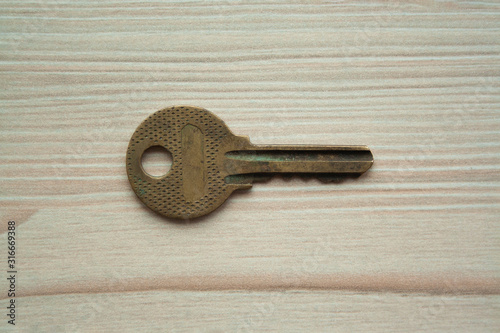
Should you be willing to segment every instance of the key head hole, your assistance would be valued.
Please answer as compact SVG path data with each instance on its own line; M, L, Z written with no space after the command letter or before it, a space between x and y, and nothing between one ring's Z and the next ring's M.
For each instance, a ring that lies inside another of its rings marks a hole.
M142 156L141 161L142 167L145 172L149 175L153 177L162 177L166 175L170 170L172 165L172 156L170 152L165 148L161 146L152 146L145 150Z

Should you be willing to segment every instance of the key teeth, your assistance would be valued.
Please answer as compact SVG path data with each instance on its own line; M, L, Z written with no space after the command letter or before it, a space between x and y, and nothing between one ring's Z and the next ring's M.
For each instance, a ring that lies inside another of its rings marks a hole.
M358 178L361 174L356 173L340 174L331 173L333 174L311 173L285 173L283 174L263 174L258 177L254 178L254 182L263 182L267 181L275 176L280 176L286 181L288 181L295 177L298 177L305 181L308 181L312 179L317 179L323 183L333 183L337 184L342 182L347 179Z
M323 183L334 183L338 184L350 178L358 178L361 174L356 173L340 174L334 174L336 173L328 174L304 173L286 173L282 174L256 174L234 175L226 177L226 183L235 185L239 188L248 189L252 187L251 183L260 183L269 181L272 177L278 176L282 177L286 181L288 181L295 177L298 177L306 181L313 179L317 179Z
M357 178L361 175L359 174L319 174L315 176L315 177L324 183L333 183L338 184L346 180L347 179Z
M334 174L336 173L328 174L303 173L298 173L296 174L282 174L283 179L288 180L294 177L294 176L298 176L302 179L307 181L313 179L317 179L323 183L333 183L337 184L351 178L357 178L361 175L356 173L348 174Z
M317 175L316 178L323 183L340 183L344 177L343 177L340 175Z

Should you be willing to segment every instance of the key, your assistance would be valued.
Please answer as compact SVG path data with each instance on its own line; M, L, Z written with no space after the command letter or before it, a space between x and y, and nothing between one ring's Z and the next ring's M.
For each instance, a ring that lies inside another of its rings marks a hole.
M373 163L372 153L367 146L324 146L302 145L253 145L247 137L234 135L220 118L202 108L190 106L173 106L156 112L143 121L132 135L127 151L126 164L128 178L135 193L144 204L154 211L169 218L190 219L206 215L221 206L234 190L251 189L253 181L258 181L278 173L286 175L297 174L315 176L325 181L334 180L341 176L360 175L369 169ZM172 164L168 174L161 176L151 176L143 169L141 161L144 151L153 146L160 146L168 150L172 156Z

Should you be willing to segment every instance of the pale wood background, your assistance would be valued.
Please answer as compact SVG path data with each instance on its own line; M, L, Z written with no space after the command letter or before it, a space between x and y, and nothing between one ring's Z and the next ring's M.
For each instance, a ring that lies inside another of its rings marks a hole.
M500 331L500 116L500 5L498 1L270 1L187 1L165 2L101 1L10 1L0 2L0 106L0 190L3 239L8 218L18 221L18 330L38 332L244 332L263 331L300 332L397 331ZM177 103L206 107L221 117L236 134L247 135L257 144L366 144L372 148L376 163L361 179L326 185L314 180L276 178L230 199L222 208L195 223L177 224L152 213L135 198L126 178L124 159L127 143L136 126L151 112ZM6 305L6 279L0 277L0 293ZM3 318L0 330L13 330Z

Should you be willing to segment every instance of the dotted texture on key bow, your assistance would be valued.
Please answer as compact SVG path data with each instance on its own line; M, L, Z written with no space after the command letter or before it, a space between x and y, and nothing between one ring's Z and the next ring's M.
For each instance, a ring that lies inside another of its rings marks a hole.
M227 190L226 185L215 163L215 157L219 144L228 133L227 129L221 121L205 109L182 106L168 108L158 111L147 118L137 129L131 138L127 155L127 168L129 179L138 197L151 209L163 215L180 218L189 218L202 215L218 202L221 196ZM183 194L183 161L181 141L181 130L188 124L198 127L203 134L205 167L207 168L207 191L202 197L194 201L187 201ZM171 169L165 177L156 178L138 173L134 167L134 163L140 163L141 156L144 150L151 146L164 146L172 155L172 164Z

